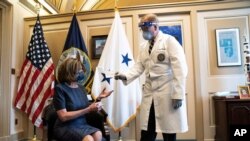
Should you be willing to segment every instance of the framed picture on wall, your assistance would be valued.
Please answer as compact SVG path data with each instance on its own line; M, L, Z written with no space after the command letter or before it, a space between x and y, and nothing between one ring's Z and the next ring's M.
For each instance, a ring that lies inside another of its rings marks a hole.
M92 39L92 50L93 54L92 58L95 59L99 59L103 50L107 39L107 35L102 35L100 36L93 36Z
M250 99L250 94L249 87L247 86L238 86L238 91L240 99Z
M239 33L239 29L237 28L230 28L228 29L216 29L216 36L217 54L217 62L218 66L236 66L241 65L241 55L240 48Z
M164 25L159 27L159 31L160 29L163 33L171 35L175 37L178 42L182 45L182 28L180 24L178 25Z

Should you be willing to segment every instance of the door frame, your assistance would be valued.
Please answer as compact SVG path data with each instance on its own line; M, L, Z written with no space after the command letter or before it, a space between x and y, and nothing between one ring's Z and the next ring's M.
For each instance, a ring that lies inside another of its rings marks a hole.
M0 112L5 114L1 114L0 119L1 130L0 131L0 140L5 139L10 136L10 111L12 106L11 95L11 51L12 47L11 40L12 27L11 29L12 23L12 5L5 1L1 1L0 4L1 13L0 26L1 24L0 35L1 41L2 41L0 45L0 73L0 85L0 97L1 101L0 104Z

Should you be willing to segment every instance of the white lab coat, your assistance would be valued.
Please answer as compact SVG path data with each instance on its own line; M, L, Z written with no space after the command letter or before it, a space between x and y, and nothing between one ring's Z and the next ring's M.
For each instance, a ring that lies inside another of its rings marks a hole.
M138 59L136 63L129 71L123 74L127 76L127 81L122 81L126 85L132 81L137 78L145 71L146 78L145 83L143 87L143 93L142 102L140 108L140 124L142 130L147 130L149 113L152 101L154 101L155 114L156 122L156 132L171 133L176 133L185 132L188 130L187 117L185 95L185 83L187 75L187 66L183 47L182 47L174 37L166 34L164 34L160 31L156 37L154 46L150 55L148 54L149 43L148 41L143 44L142 49L139 54ZM182 99L182 106L176 110L172 107L172 99Z

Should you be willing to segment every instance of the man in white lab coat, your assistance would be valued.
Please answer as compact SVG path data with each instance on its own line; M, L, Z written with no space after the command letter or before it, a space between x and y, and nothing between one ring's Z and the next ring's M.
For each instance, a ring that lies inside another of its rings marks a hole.
M163 33L159 29L159 22L157 16L153 14L147 14L141 18L139 26L143 32L143 38L147 41L142 44L142 48L140 52L136 63L128 72L116 73L115 79L121 79L126 86L128 84L138 77L145 71L146 79L143 88L143 93L142 102L140 108L141 141L154 141L158 132L163 134L164 141L176 141L176 133L186 132L188 130L187 119L186 104L185 99L186 79L188 71L183 47L178 42L174 37Z

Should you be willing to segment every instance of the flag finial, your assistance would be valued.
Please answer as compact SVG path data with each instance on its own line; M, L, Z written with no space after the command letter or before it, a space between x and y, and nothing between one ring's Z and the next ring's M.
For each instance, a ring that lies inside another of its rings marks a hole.
M117 7L115 7L114 9L115 13L117 11L119 11Z
M35 6L35 7L37 14L38 15L39 15L41 8L42 10L42 5L41 4L37 2Z
M118 0L115 0L115 4L114 9L116 11L118 11L118 7L117 4Z
M77 12L76 0L74 0L74 2L72 8L73 14L76 14Z

